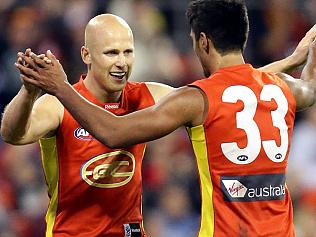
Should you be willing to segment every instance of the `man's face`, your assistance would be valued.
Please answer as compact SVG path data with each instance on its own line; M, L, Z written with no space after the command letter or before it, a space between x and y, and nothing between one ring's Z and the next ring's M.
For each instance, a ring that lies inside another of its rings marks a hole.
M208 65L207 62L208 58L207 56L207 52L202 48L200 44L200 40L196 40L195 33L191 29L190 36L192 40L193 48L198 58L203 69L203 70L205 77L209 77L211 74L207 66Z
M125 29L120 29L113 32L103 31L99 32L95 37L95 40L89 49L91 58L90 71L99 86L109 92L114 92L121 91L124 87L131 73L132 67L134 60L134 46L133 35L129 30Z

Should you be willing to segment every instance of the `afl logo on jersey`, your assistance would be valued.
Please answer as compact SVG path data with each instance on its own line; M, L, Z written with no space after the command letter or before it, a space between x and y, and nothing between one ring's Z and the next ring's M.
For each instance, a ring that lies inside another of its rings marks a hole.
M82 165L80 172L83 180L90 185L101 188L114 188L122 186L128 183L132 178L134 174L135 170L135 158L133 154L127 151L121 150L102 154L91 159Z
M245 155L241 155L237 157L238 160L242 162L245 161L249 160L248 159L248 156Z
M94 139L84 128L80 127L78 128L74 131L74 135L77 139L82 140L92 140Z

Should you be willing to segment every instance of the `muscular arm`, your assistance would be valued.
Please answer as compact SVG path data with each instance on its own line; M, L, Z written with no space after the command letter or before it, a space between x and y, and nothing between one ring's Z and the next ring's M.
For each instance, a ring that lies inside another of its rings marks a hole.
M171 93L160 100L155 106L123 116L116 116L88 102L82 97L67 83L56 93L57 97L70 112L77 121L88 131L101 142L110 147L121 147L144 142L156 139L168 134L183 125L194 126L202 123L205 115L204 110L206 101L202 93L199 89L187 87L181 88ZM86 116L89 114L93 114L93 116Z
M33 105L35 101L38 96L38 92L34 91L30 92L23 85L18 93L13 99L10 103L5 109L2 120L1 127L1 135L4 140L9 143L15 144L22 139L28 129L30 125L30 121L27 119L30 115Z
M9 104L6 108L3 115L1 130L1 135L4 141L16 145L20 145L32 143L36 141L40 138L56 130L60 123L63 112L63 108L59 101L54 97L49 95L45 95L36 100L36 95L30 95L24 87L23 87L17 95Z
M55 95L59 100L78 122L91 134L102 143L110 147L121 147L139 143L159 138L173 131L183 125L194 126L202 123L206 115L207 101L203 92L196 88L186 87L178 89L161 99L155 106L123 116L116 116L101 108L92 104L79 95L68 82L65 74L61 65L49 51L48 56L52 61L51 65L44 67L36 67L36 71L17 64L18 69L24 74L23 79L26 82L43 89L49 93Z
M45 95L38 99L41 92L41 90L23 80L23 75L19 75L23 84L22 88L5 109L2 120L1 127L1 135L4 141L16 145L21 145L35 142L40 138L55 131L59 125L63 112L63 107L59 101L54 96ZM26 67L32 66L28 63L35 64L30 61L29 63L25 61L22 58L23 53L19 52L16 65L22 65ZM46 63L51 63L51 61L42 54L40 55L34 55L37 59L42 60ZM31 52L31 49L26 49L25 55L29 56Z
M315 82L307 80L293 78L292 76L282 73L278 73L277 75L288 85L291 90L291 91L295 98L296 102L296 110L299 111L303 110L311 106L315 103Z
M296 79L286 74L280 73L276 74L284 81L285 81L290 88L296 100L296 106L298 111L309 107L315 103L316 97L316 38L310 45L306 66L303 69L300 79Z

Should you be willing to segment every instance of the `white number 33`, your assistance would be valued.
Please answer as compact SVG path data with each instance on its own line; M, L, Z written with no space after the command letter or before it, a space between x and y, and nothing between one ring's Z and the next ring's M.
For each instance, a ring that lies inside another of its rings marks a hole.
M260 96L260 101L271 101L273 98L277 104L277 109L271 112L273 126L278 128L280 132L281 145L277 146L275 140L271 140L261 141L260 132L258 126L254 120L254 118L257 108L258 102L256 96L252 90L245 86L232 86L227 88L222 95L222 102L235 103L240 99L244 104L244 109L241 111L236 113L236 120L237 128L243 129L246 134L248 143L245 148L239 148L236 142L221 143L222 153L232 162L238 164L248 164L254 161L260 153L261 147L261 142L265 152L269 159L275 162L281 162L285 159L288 147L288 127L284 118L286 116L288 109L288 103L281 89L275 85L265 85L262 90Z

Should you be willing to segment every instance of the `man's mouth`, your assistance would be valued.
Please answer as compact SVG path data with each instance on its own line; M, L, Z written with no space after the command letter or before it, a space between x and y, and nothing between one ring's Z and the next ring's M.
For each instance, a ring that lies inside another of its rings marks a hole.
M122 80L127 74L127 72L110 72L110 74L114 79L118 80Z

